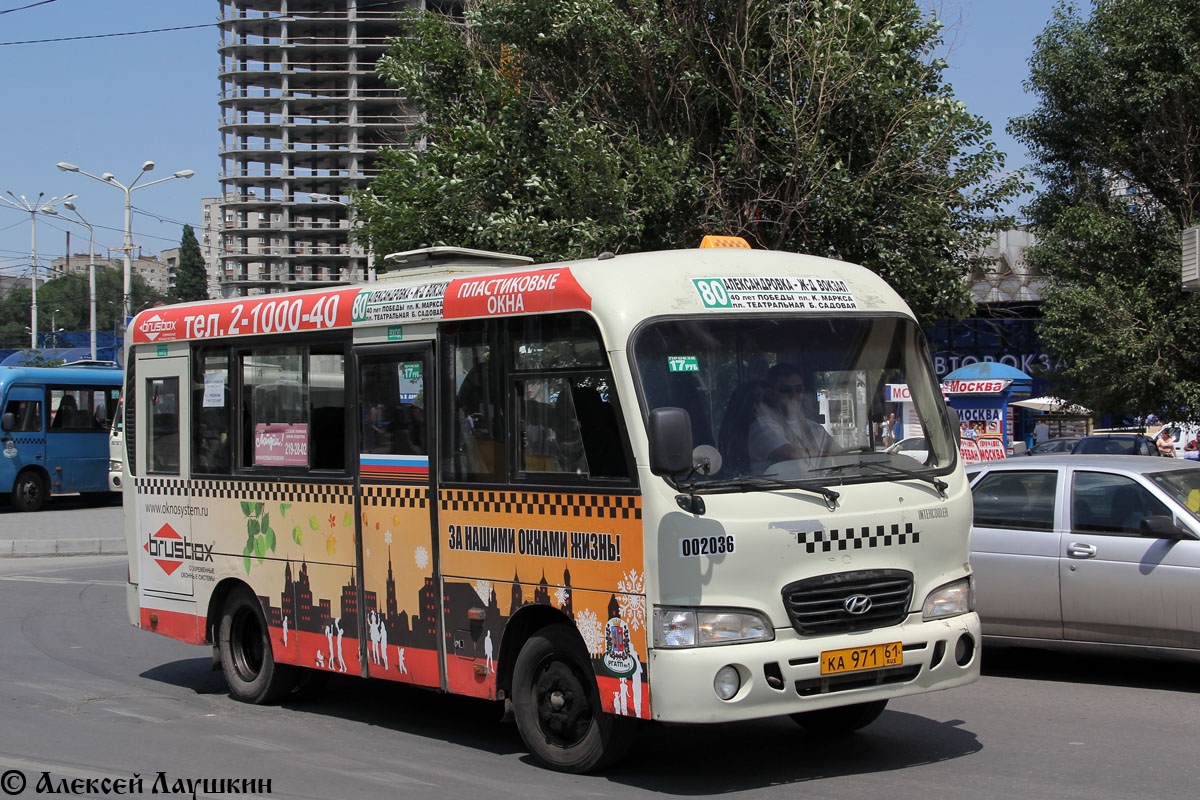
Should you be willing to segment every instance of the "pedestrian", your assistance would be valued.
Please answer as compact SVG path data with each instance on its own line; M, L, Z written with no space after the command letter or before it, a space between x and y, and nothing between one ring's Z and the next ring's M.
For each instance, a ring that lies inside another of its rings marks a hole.
M1048 440L1050 434L1048 425L1044 419L1040 419L1034 429L1034 435L1035 443L1038 444L1042 443Z
M1174 440L1171 434L1171 429L1164 427L1160 433L1157 442L1158 451L1160 456L1169 457L1176 457L1174 444Z

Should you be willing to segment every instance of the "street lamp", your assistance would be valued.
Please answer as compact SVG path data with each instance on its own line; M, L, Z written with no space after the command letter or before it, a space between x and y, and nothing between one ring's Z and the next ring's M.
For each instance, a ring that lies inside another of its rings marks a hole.
M96 287L94 239L94 227L84 219L72 201L66 201L63 205L68 210L74 213L78 220L61 215L53 209L45 209L44 213L58 216L65 221L82 225L89 230L89 283L90 337L90 357L93 362L97 360L96 292ZM70 259L69 252L67 256L69 265Z
M140 189L175 178L190 178L196 173L189 169L176 171L172 175L139 185L138 182L145 173L154 169L154 162L147 160L143 164L137 176L127 185L121 184L112 173L106 172L99 176L84 171L77 166L66 162L58 162L57 167L62 171L79 173L122 190L125 195L124 215L123 268L123 315L126 320L131 316L131 293L132 289L131 274L131 254L133 249L131 223L131 193L136 189Z
M38 310L37 299L37 281L38 275L36 253L36 218L38 213L53 209L55 205L73 199L76 195L70 194L61 198L56 196L44 201L44 192L40 192L35 200L31 201L26 199L24 195L17 196L10 190L5 190L12 199L0 196L0 199L12 206L30 214L31 226L31 265L32 269L31 292L31 349L37 349L37 314Z

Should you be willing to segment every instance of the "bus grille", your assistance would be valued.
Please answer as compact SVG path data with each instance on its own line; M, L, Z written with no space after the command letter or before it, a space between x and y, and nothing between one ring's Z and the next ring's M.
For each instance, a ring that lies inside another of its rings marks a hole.
M793 627L800 635L819 635L860 631L900 624L908 613L913 593L913 574L904 570L887 569L855 571L825 575L794 582L784 587L782 591L783 600ZM851 614L847 609L847 599L857 596L870 597L870 607L865 613Z

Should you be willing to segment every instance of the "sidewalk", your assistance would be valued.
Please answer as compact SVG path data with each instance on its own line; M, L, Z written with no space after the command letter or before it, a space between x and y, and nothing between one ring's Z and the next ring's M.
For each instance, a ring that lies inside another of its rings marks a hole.
M30 513L17 512L9 505L0 507L0 558L63 555L113 555L126 553L126 544L123 535L123 509L118 505L95 507L86 505L76 496L52 497L42 511Z

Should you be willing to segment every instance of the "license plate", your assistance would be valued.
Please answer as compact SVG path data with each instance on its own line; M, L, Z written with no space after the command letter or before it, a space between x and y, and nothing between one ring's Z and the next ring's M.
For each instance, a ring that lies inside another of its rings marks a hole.
M903 664L903 649L901 641L883 644L827 651L822 652L820 658L821 674L825 675L895 666Z

